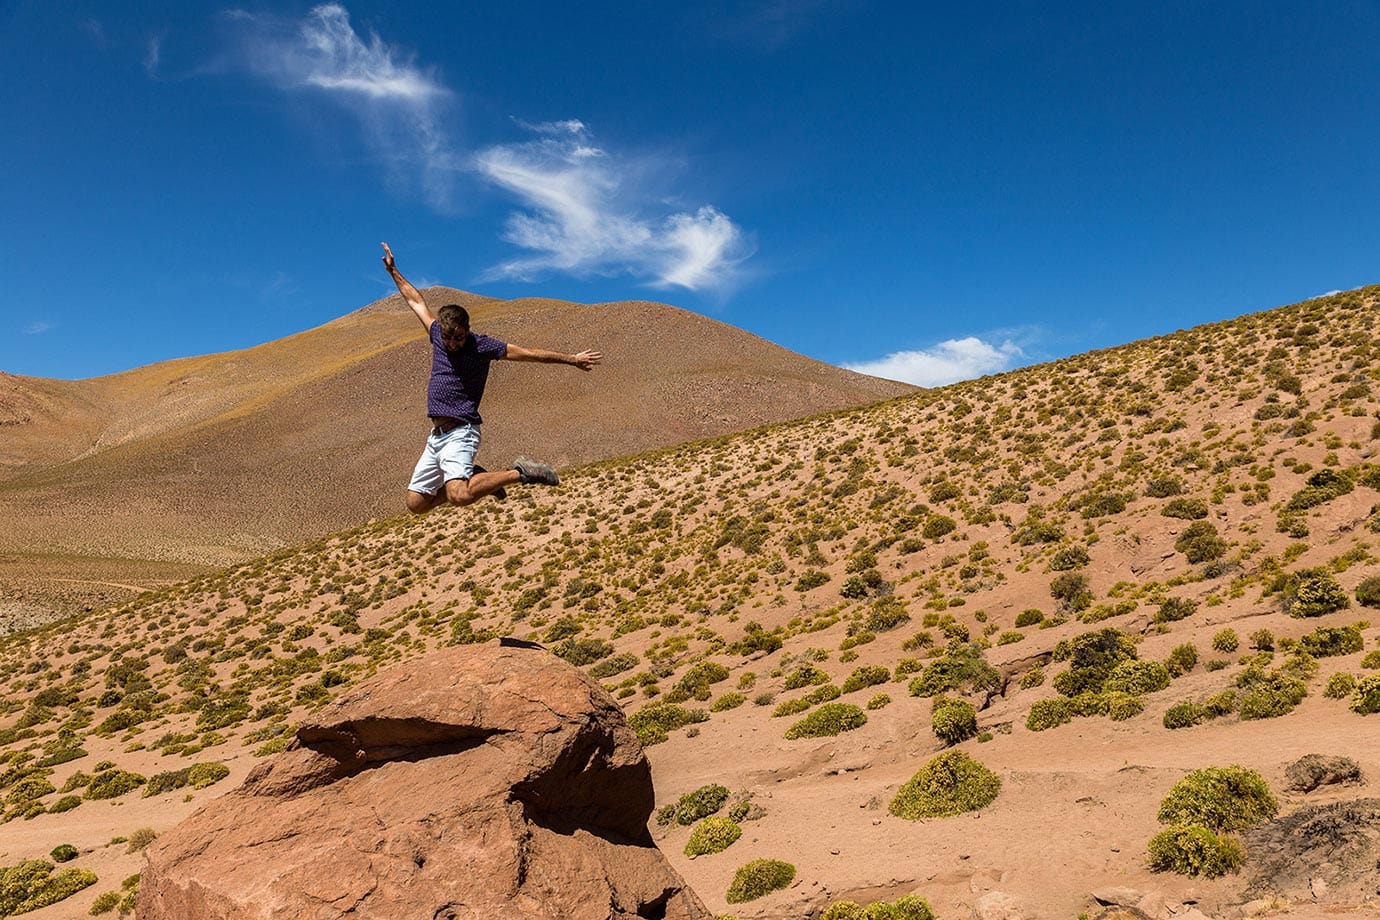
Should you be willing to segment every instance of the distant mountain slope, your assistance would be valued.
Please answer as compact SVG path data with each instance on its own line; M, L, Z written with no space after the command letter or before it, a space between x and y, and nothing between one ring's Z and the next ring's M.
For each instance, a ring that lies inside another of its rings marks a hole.
M400 509L407 481L426 434L425 391L430 355L420 326L400 298L394 295L318 328L244 351L177 360L89 381L0 380L13 397L0 464L0 553L47 554L222 565ZM499 469L524 452L567 467L894 396L914 389L815 362L722 323L662 304L629 302L588 305L533 299L499 302L443 287L425 291L429 303L463 302L471 311L474 329L520 344L559 350L599 349L606 363L588 375L565 367L500 363L493 368L483 407L486 421L482 463Z

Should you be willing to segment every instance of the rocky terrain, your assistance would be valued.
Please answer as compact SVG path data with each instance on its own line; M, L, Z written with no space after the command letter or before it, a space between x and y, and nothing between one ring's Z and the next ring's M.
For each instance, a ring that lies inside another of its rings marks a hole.
M506 501L373 521L3 640L0 661L4 865L48 859L28 876L67 894L35 917L80 917L94 905L135 904L143 847L225 795L377 676L443 650L510 636L538 642L604 685L646 748L656 795L650 834L673 868L715 915L746 917L1185 918L1375 916L1380 888L1375 778L1380 775L1380 625L1380 489L1377 288L1366 288L976 381L571 469L558 489L514 488Z

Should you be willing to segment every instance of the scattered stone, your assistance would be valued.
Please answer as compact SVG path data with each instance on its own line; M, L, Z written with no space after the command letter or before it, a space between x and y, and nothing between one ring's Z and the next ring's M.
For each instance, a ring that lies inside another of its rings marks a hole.
M319 920L420 917L449 920L520 916L538 920L592 916L589 905L600 904L598 917L708 920L710 913L656 849L645 827L655 805L650 770L641 747L614 699L582 672L549 653L494 644L453 647L414 660L352 687L301 727L288 751L253 771L240 788L210 803L149 846L136 911L141 920L237 920L310 917Z
M1325 900L1315 882L1322 881L1327 902L1356 903L1380 891L1380 799L1371 798L1317 805L1311 805L1248 830L1242 835L1252 876L1244 891L1248 898L1278 897L1290 900Z
M1102 906L1134 906L1143 898L1143 894L1138 890L1126 887L1105 887L1093 891L1090 896Z
M1328 757L1320 754L1308 754L1289 766L1286 771L1287 788L1291 791L1300 792L1310 792L1322 785L1339 784L1356 784L1364 782L1364 778L1357 762L1347 757L1337 756Z

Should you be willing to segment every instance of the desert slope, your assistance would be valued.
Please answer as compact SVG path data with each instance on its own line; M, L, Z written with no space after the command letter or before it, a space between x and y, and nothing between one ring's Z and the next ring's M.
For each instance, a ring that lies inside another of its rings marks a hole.
M145 561L180 564L184 574L245 559L326 532L395 512L425 435L425 386L430 354L418 322L395 295L316 329L240 352L183 359L89 381L2 380L17 406L3 422L21 437L7 438L0 471L0 555L73 557L128 561L122 581L147 585ZM913 389L815 362L724 324L662 304L631 302L585 305L534 299L500 302L441 287L424 292L430 303L460 302L471 309L475 329L521 344L560 350L600 349L607 363L588 375L557 366L497 364L486 394L484 463L498 468L523 451L566 467L890 397Z
M557 490L516 489L507 502L378 520L65 622L0 639L0 750L9 758L0 849L17 861L71 842L99 885L35 917L80 917L95 895L138 869L139 857L111 839L165 829L223 788L176 786L179 769L223 763L230 786L290 740L293 726L348 685L432 648L511 634L540 641L603 681L648 744L659 804L721 784L742 834L721 852L684 856L691 828L672 822L652 828L660 846L713 911L750 919L815 916L833 901L923 896L948 920L1003 898L1024 918L1098 916L1096 893L1134 904L1153 918L1374 916L1380 883L1375 783L1380 775L1380 631L1370 607L1380 604L1377 288L1368 288L951 387L577 468ZM1151 870L1148 851L1163 800L1192 771L1236 766L1256 772L1278 809L1255 817L1240 834L1245 860L1217 878ZM910 820L895 813L898 793L934 756L957 751L982 763L1001 784L986 805L950 816ZM792 884L739 905L727 900L735 870L756 858L794 865ZM1307 790L1292 785L1294 763L1313 753L1348 759L1360 778ZM941 736L939 695L972 706L972 729ZM819 736L795 727L833 711ZM1309 833L1288 837L1283 829L1313 814Z

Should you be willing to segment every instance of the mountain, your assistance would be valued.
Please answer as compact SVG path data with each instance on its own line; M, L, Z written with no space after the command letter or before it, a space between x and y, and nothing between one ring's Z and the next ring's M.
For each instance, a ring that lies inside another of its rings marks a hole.
M1380 881L1375 777L1380 776L1380 629L1368 608L1380 605L1380 484L1376 318L1380 288L1370 287L949 387L579 467L553 490L515 487L507 501L376 520L62 622L0 639L0 752L8 823L0 824L0 850L27 860L69 842L103 889L139 869L139 857L111 838L148 839L237 783L326 703L373 674L442 647L510 636L539 641L605 684L647 746L659 807L652 831L660 848L713 912L747 918L816 916L833 903L925 898L938 916L1098 917L1109 902L1151 917L1369 916ZM759 859L791 864L762 878L766 891L734 883L739 869ZM718 824L712 847L691 828L715 810L741 831ZM90 897L55 904L50 916L83 916Z
M65 609L129 596L120 583L146 585L251 558L264 552L397 511L426 434L425 386L431 358L424 331L396 294L318 328L247 350L166 362L107 377L73 382L7 376L0 379L5 438L0 450L0 581L31 607ZM458 302L471 310L474 329L521 344L558 350L596 349L606 353L605 365L588 374L550 365L495 364L484 401L485 439L480 460L499 469L527 452L563 468L899 395L914 388L821 364L717 321L659 303L625 302L585 305L552 300L499 301L439 286L424 292L430 305ZM83 578L71 570L98 567L104 576Z

